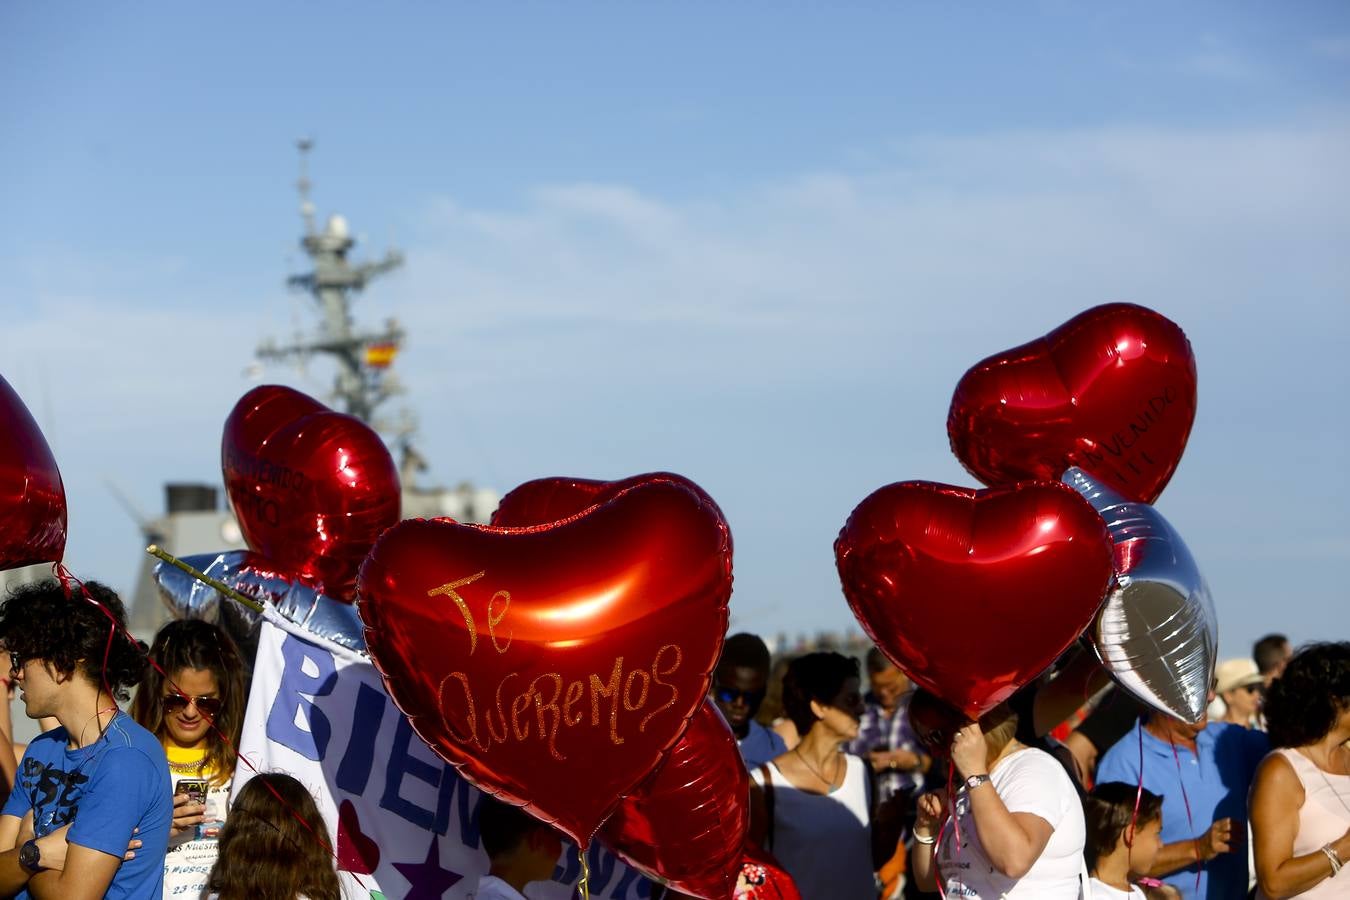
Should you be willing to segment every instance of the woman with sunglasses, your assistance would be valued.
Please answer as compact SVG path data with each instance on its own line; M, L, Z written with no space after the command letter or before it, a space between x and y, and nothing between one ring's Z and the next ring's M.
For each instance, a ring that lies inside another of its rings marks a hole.
M151 665L132 704L132 717L163 742L174 787L174 815L165 863L164 897L201 897L217 855L219 830L225 818L246 700L243 684L243 664L232 640L216 625L198 620L180 620L167 623L158 633L150 650Z
M783 710L802 736L800 743L753 771L751 839L774 855L792 878L804 900L875 900L877 893L873 875L878 861L889 855L885 848L874 847L870 813L873 790L870 768L861 758L847 754L843 747L858 736L863 707L858 661L832 652L816 652L792 660L783 681Z
M1086 837L1084 814L1077 790L1062 765L1049 753L1024 745L1016 737L1019 716L1004 702L974 722L929 693L919 689L910 702L911 722L920 741L954 770L953 788L947 796L938 791L920 796L910 867L918 888L933 892L941 881L946 896L990 900L1078 900L1086 873L1083 866ZM949 796L954 799L955 811L949 809Z

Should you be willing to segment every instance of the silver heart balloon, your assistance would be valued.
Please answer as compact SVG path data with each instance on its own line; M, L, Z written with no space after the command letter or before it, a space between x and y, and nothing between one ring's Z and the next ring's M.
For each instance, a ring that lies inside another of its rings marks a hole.
M287 620L316 635L362 653L366 652L362 623L354 606L340 602L305 585L276 570L265 558L245 549L183 557L183 562L245 595L272 606ZM218 624L235 640L247 660L255 658L261 618L258 613L224 597L217 591L174 566L161 562L154 569L153 576L166 604L176 617L201 619Z
M1121 685L1150 706L1191 723L1199 723L1205 715L1217 648L1217 618L1208 586L1180 535L1151 505L1125 499L1080 468L1068 468L1062 480L1083 495L1105 520L1113 540L1116 584L1109 593L1089 635L1104 666Z

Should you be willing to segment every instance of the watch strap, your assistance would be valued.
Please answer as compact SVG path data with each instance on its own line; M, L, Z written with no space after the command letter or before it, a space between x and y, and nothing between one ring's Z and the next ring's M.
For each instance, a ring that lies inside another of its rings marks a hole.
M991 777L987 774L982 774L978 775L973 775L965 779L965 784L968 790L973 790L983 784L991 782Z

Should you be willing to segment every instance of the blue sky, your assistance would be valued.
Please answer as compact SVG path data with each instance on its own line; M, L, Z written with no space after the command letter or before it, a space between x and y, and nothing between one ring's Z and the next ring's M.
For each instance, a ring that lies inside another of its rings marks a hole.
M956 378L977 359L1043 333L1089 305L1123 299L1158 308L1188 331L1200 365L1200 409L1188 452L1159 507L1185 535L1214 588L1227 655L1274 628L1303 640L1345 628L1350 492L1345 472L1350 206L1350 9L1340 3L1043 4L343 4L121 5L6 3L0 14L0 370L29 402L55 448L71 498L69 561L74 569L129 587L140 561L138 533L103 485L109 478L153 511L164 480L218 480L219 432L259 340L314 321L282 279L298 267L294 137L317 137L312 173L319 212L345 213L371 257L396 240L409 264L358 302L357 315L370 325L396 314L412 334L398 362L437 482L472 479L501 489L551 473L611 477L668 468L699 481L727 511L737 542L734 614L743 626L792 632L848 624L830 546L851 507L878 486L910 477L972 485L947 448L944 416ZM267 378L321 393L329 372L271 369Z

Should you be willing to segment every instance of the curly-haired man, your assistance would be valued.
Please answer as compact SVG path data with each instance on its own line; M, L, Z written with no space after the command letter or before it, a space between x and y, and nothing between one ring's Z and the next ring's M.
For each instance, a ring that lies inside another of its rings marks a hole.
M163 867L172 813L171 785L164 751L156 738L119 710L117 702L139 681L146 662L141 647L124 633L125 609L114 592L92 581L68 594L58 582L48 581L21 587L0 605L0 642L11 653L13 672L29 718L54 717L60 726L33 739L21 760L14 788L0 816L0 895L39 898L159 898L162 892Z

